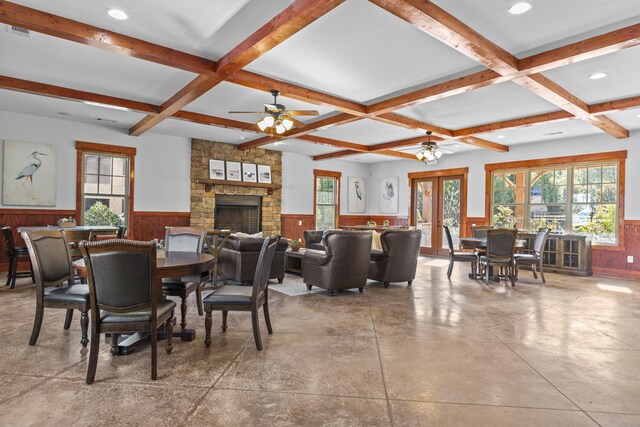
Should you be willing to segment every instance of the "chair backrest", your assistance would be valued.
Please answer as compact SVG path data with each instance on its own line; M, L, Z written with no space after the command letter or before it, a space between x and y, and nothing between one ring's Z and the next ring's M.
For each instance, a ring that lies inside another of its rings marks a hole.
M203 249L205 237L206 233L204 229L196 227L167 227L165 237L165 250L168 252L190 252L201 253Z
M119 226L116 234L116 238L119 239L123 239L126 233L127 229L127 227L123 226Z
M71 284L73 283L73 267L68 245L62 233L58 230L48 230L43 229L25 232L21 234L26 243L33 268L35 282L38 296L44 295L44 287L57 286L67 281Z
M88 241L92 240L92 230L88 229L79 230L69 229L65 229L61 229L61 230L65 239L67 243L73 245L73 244L77 245L80 241Z
M258 259L254 277L252 293L252 301L255 303L259 294L267 288L272 263L276 250L277 245L280 239L280 236L276 236L272 237L265 237L261 249Z
M124 313L143 309L151 307L153 316L160 293L156 280L156 245L154 241L145 242L119 239L94 242L82 242L80 246L84 259L89 287L92 313L92 321L99 322L99 310L102 309L118 313Z
M487 256L489 259L494 258L504 258L513 257L515 251L515 247L517 232L513 229L497 228L499 229L487 229Z
M5 244L5 249L7 254L11 256L14 255L15 251L15 247L12 230L10 226L6 226L1 228L3 236L3 237Z
M448 226L443 226L445 233L449 250L451 255L453 255L455 251L451 234Z
M541 256L542 253L544 249L549 232L549 228L542 228L538 231L534 244L533 251L537 256Z
M487 231L493 227L483 226L472 226L472 237L476 238L480 238L484 239L487 238Z
M323 234L324 234L324 230L305 230L303 234L303 235L305 242L305 247L309 248L311 244L320 243L322 242Z

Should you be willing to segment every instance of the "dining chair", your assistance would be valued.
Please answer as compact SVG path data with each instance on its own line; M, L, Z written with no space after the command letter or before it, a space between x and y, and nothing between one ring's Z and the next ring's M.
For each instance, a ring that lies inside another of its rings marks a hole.
M119 226L117 231L116 234L116 238L119 239L123 239L125 236L127 229L127 227L123 226Z
M73 267L67 243L59 230L35 230L21 234L26 243L33 268L36 286L36 313L29 345L35 345L40 333L44 317L44 309L47 307L65 309L67 310L63 329L68 330L71 324L74 309L81 311L81 345L86 348L88 341L88 333L89 290L87 285L75 284Z
M226 332L228 311L250 311L251 315L254 340L257 350L263 350L259 326L258 311L262 306L269 335L273 333L270 321L268 305L268 284L270 268L280 236L265 238L260 252L252 286L226 285L213 290L203 301L206 314L205 321L205 345L208 349L211 344L212 310L222 311L222 332Z
M83 257L79 248L79 243L82 241L91 241L93 236L92 235L92 230L88 229L79 230L69 229L65 229L61 229L65 239L69 247L69 251L72 259L72 262Z
M515 280L514 271L515 267L514 256L517 232L513 229L495 228L497 229L487 229L487 243L486 254L479 256L479 263L484 267L485 284L488 284L491 267L501 267L506 268L507 275L511 281L512 286L515 286Z
M154 241L144 242L120 239L95 242L80 242L80 249L84 257L87 273L91 310L91 343L86 380L86 384L92 384L95 378L99 352L100 334L110 333L112 340L112 354L117 351L118 335L124 333L147 332L151 337L151 380L157 380L157 330L165 325L167 338L165 350L168 355L172 350L172 337L174 320L175 302L161 298L160 288L157 284L156 269L156 245Z
M202 283L209 277L200 275L193 275L183 277L162 279L162 288L164 295L171 296L176 296L181 298L181 321L180 325L183 332L186 328L187 304L187 297L195 291L196 293L196 303L199 315L203 316L202 299ZM165 252L183 252L202 253L206 233L204 229L195 227L167 227L165 235Z
M17 278L26 277L31 277L32 281L36 281L34 279L33 269L31 265L29 271L17 271L17 264L19 260L24 259L29 260L29 253L27 247L19 247L15 246L12 228L7 226L1 228L5 245L5 253L9 260L9 269L7 275L7 280L6 285L12 290L15 286Z
M518 253L514 255L515 260L516 278L518 275L518 269L521 264L531 265L534 278L537 279L536 264L537 264L540 271L541 278L543 283L546 283L543 266L543 253L549 233L549 228L541 228L537 233L532 252L527 254L520 254Z
M445 233L449 250L449 266L447 272L447 277L450 278L452 273L453 268L455 261L466 262L470 262L471 264L472 275L475 276L477 268L478 258L477 254L474 252L467 252L455 251L452 237L448 226L443 226Z

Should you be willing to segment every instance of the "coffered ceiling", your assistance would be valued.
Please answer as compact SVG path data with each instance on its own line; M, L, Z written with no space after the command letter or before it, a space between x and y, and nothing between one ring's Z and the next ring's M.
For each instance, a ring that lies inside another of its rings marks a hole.
M566 0L529 0L534 9L520 16L507 13L514 0L331 0L320 2L309 0L193 0L185 3L166 0L98 0L90 1L0 0L0 22L32 29L30 38L0 30L0 109L110 126L137 135L148 132L209 139L237 144L241 150L257 146L289 152L370 163L407 157L429 129L450 151L487 150L497 159L511 145L606 133L613 139L626 137L629 131L640 129L640 24L640 11L634 1ZM228 114L232 110L261 111L263 103L271 102L270 89L281 89L279 101L290 109L317 109L321 117L302 117L307 126L293 129L277 139L259 132L255 124L261 116ZM130 18L121 22L106 15L110 7L125 10ZM129 108L125 111L83 104L83 99ZM592 81L588 76L596 72L606 72L607 78Z

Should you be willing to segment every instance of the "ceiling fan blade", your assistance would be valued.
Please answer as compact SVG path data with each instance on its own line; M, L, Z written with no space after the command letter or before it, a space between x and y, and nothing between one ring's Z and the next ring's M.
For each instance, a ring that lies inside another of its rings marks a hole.
M319 116L319 112L315 110L286 110L286 113L291 116Z
M227 113L232 114L269 114L263 111L259 112L243 111L230 111Z
M292 117L287 115L288 118L294 122L295 127L300 128L307 126L302 122Z
M271 112L279 112L280 110L277 105L273 104L264 104L265 108L266 109Z
M451 150L446 149L438 147L438 151L439 150L444 154L454 154L455 152Z

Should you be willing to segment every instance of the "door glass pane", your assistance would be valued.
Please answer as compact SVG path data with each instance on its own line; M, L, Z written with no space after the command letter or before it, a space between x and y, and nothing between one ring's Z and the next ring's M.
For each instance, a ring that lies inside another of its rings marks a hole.
M418 182L416 192L416 227L422 231L421 247L433 248L432 236L433 218L433 182L429 181L422 182Z
M442 198L443 202L442 211L442 224L449 227L453 242L455 248L459 246L460 227L461 187L461 183L460 179L446 179L442 181ZM445 237L442 240L442 247L448 250L448 244Z

